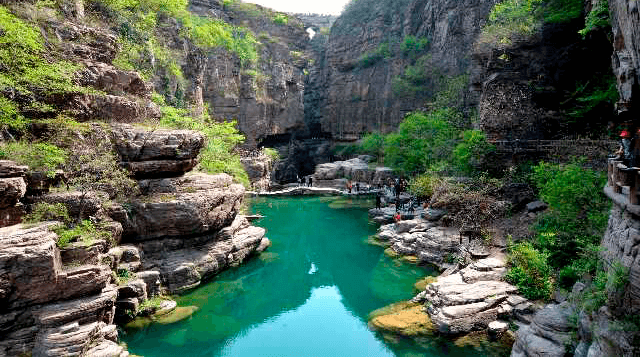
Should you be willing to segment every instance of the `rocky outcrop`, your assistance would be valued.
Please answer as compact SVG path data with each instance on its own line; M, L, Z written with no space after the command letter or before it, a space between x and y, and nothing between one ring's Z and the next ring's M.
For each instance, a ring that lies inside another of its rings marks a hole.
M366 155L362 155L358 157L344 161L338 161L317 165L313 176L316 181L333 180L342 178L346 178L358 182L362 182L372 184L386 184L388 180L394 177L392 170L386 167L380 167L370 168L369 163L373 161L373 157Z
M620 110L630 110L637 115L638 112L640 93L640 6L637 1L613 0L608 3L610 12L613 37L613 48L612 63L613 71L617 79L617 86L620 97L618 105ZM597 6L599 2L593 1L593 6Z
M548 306L536 313L531 324L524 327L517 332L517 338L512 350L511 357L518 357L541 356L558 357L566 356L568 349L571 345L571 332L573 327L569 321L569 317L574 312L569 303L546 305Z
M174 178L141 180L140 186L145 195L140 199L132 200L127 206L127 220L122 222L126 236L131 240L145 240L168 236L189 236L205 234L218 231L231 223L239 209L244 195L244 188L238 184L233 184L231 177L225 174L214 175L195 174Z
M524 310L525 306L530 306L525 299L517 296L517 288L501 280L506 272L504 259L496 258L486 258L474 262L455 274L438 277L437 281L429 285L416 299L427 302L427 310L438 331L445 334L459 334L486 329L490 323L499 319L510 320L514 311Z
M199 132L186 130L157 130L151 131L135 128L129 125L113 125L112 130L112 139L116 152L120 155L121 164L135 175L139 177L158 177L179 175L192 169L197 163L197 156L200 150L204 146L205 140L204 136Z
M637 206L628 204L627 196L614 193L610 187L606 187L605 192L614 202L612 207L608 225L601 243L603 249L601 256L606 261L605 270L613 269L618 264L629 270L629 280L624 289L616 295L611 294L609 303L615 315L622 316L629 314L640 314L640 253L640 211Z
M111 284L111 272L108 266L98 264L94 265L64 266L69 262L62 259L56 244L58 236L49 229L57 223L43 223L30 228L15 225L0 229L0 269L3 273L0 279L0 332L3 336L0 346L0 355L15 356L33 351L34 356L78 356L95 344L117 356L123 354L123 349L116 344L117 336L116 328L112 323L116 291Z
M20 223L24 210L21 205L16 206L21 198L25 195L27 189L27 185L24 177L29 167L18 165L14 161L4 160L0 160L0 228L14 224Z
M583 39L577 34L584 22L577 20L563 24L545 24L537 33L526 38L516 36L510 44L489 44L478 41L474 47L471 83L479 102L477 127L486 133L490 139L522 140L541 139L554 139L577 133L591 133L603 130L607 123L602 123L601 117L609 116L614 109L610 104L600 103L576 125L566 119L572 111L581 106L573 97L566 94L576 92L576 83L588 81L597 82L610 77L608 42L604 33L596 32ZM592 59L588 63L583 60L588 56Z
M143 269L159 271L162 284L170 293L179 293L198 286L201 282L227 268L241 263L257 249L265 239L265 229L251 226L244 217L237 216L233 224L216 234L190 239L167 238L143 243L141 246L145 256Z
M259 191L264 191L269 189L271 184L271 175L274 163L273 158L261 152L257 155L246 156L241 158L241 162L246 171L253 188Z
M392 250L401 255L409 255L416 256L421 263L430 264L434 265L442 269L446 269L456 263L455 258L458 254L458 247L461 241L461 237L458 230L444 227L438 227L433 223L419 218L412 220L398 222L381 226L377 235L379 239L389 243Z

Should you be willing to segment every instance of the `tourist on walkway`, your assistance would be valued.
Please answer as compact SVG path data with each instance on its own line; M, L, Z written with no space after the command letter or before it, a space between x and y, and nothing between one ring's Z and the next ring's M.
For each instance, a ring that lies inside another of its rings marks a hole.
M381 209L381 194L379 191L376 195L376 209Z
M308 179L308 186L311 187L312 187L312 176L309 176Z

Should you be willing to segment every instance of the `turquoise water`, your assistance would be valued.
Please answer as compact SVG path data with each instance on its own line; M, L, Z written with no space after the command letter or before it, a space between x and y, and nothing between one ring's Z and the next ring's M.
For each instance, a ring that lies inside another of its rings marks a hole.
M371 311L397 301L410 299L414 295L413 284L421 277L434 274L431 270L399 262L384 256L382 248L367 244L367 237L375 232L376 227L368 223L366 207L370 207L372 202L322 198L269 198L253 200L251 211L266 216L254 224L266 228L273 245L265 252L239 267L223 272L212 281L186 295L177 298L179 306L196 306L200 309L187 320L165 325L153 324L121 334L131 353L146 356L416 356L483 356L479 352L469 349L459 349L446 342L427 338L417 341L386 337L367 328L367 316Z

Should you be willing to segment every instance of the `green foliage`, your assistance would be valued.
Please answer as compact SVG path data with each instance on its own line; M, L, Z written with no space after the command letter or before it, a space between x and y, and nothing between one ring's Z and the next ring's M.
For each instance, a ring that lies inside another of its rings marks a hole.
M382 42L376 49L372 51L366 52L361 55L358 60L358 66L362 68L366 68L372 66L381 60L390 58L392 55L392 53L388 42Z
M597 29L603 28L607 28L610 24L609 15L609 7L608 0L600 0L595 2L593 7L587 15L584 28L578 32L584 37L589 33Z
M169 107L162 107L163 116L160 121L160 126L181 129L197 130L203 132L207 139L206 147L200 152L199 161L199 168L206 172L213 173L225 172L247 187L249 186L249 179L238 155L233 152L233 149L244 140L244 136L237 131L235 121L231 122L214 122L203 118L193 119L186 110Z
M272 162L277 162L279 159L280 161L280 155L278 151L272 148L264 147L262 149L263 154L271 158Z
M35 223L55 220L60 221L66 223L70 223L70 218L66 206L62 203L53 203L39 202L32 207L32 211L23 218L24 223Z
M75 85L72 81L73 75L80 67L66 61L46 61L44 57L47 53L42 35L37 28L11 14L8 9L0 5L0 60L0 90L9 93L15 91L24 94L36 93L48 95L56 93L87 90ZM26 121L20 113L20 107L0 94L0 127L8 127L20 130L25 128ZM43 107L42 103L28 102L31 109Z
M89 246L97 239L108 239L110 235L108 232L96 229L96 228L90 220L83 220L71 228L65 226L53 228L55 232L59 237L56 243L59 248L65 248L72 242L82 242L85 246Z
M154 310L159 309L161 305L163 302L169 300L165 297L161 296L156 296L142 302L139 306L138 310L144 310L150 308Z
M423 52L428 49L428 46L430 42L428 38L424 37L418 38L414 36L408 35L403 40L401 44L401 51L406 55L412 57L417 57L417 55Z
M117 284L121 286L126 285L129 281L134 279L136 278L136 274L135 273L130 271L126 268L117 268L116 272L116 276Z
M257 49L258 42L252 32L245 28L232 26L224 21L192 15L187 17L182 18L183 23L190 31L190 36L196 45L205 49L210 49L220 47L224 48L231 52L236 54L240 60L243 67L256 64L258 58Z
M553 283L551 275L552 271L547 261L548 257L545 253L539 251L529 242L509 243L509 252L508 259L510 266L508 273L506 275L506 280L518 287L520 293L529 299L548 299L551 295L553 291Z
M595 109L603 105L607 105L612 108L619 98L619 94L617 89L615 76L611 74L606 76L596 76L592 78L584 83L578 83L572 98L565 102L569 107L566 111L568 115L578 121L588 115Z
M470 174L476 170L479 169L485 156L496 149L492 144L487 142L485 134L481 131L477 130L468 130L463 132L463 140L457 144L453 151L453 161L460 171L464 173Z
M436 174L432 173L425 173L415 177L410 180L409 185L409 192L414 195L418 197L423 199L430 198L438 187L440 187L443 183L443 179Z
M373 132L365 135L361 140L359 146L359 150L361 153L373 155L377 157L379 161L383 158L384 154L384 135L378 132Z
M287 25L289 21L289 19L287 15L282 13L279 13L274 16L273 21L276 24L283 25Z
M399 126L397 132L386 136L384 144L385 163L396 169L407 172L425 172L438 163L449 159L455 142L456 134L454 129L448 122L449 117L459 114L455 110L448 108L431 111L430 113L414 112L407 116Z
M65 150L54 145L46 143L35 143L21 141L15 142L0 143L0 159L12 160L20 164L29 166L29 171L41 171L47 173L48 177L54 175L55 170L65 163L69 155Z
M541 216L536 226L538 248L545 252L549 255L549 262L552 267L560 270L559 281L560 285L568 288L585 273L595 273L599 241L607 225L610 202L601 191L606 179L605 174L591 169L583 168L579 162L561 165L541 162L534 167L533 180L539 189L540 197L549 204L549 210Z
M464 96L469 83L469 74L463 74L458 76L443 77L439 78L437 85L438 91L429 105L434 108L439 108L448 107L461 109L464 105ZM465 125L461 123L452 122L450 123L458 128L464 127Z
M560 23L567 22L580 17L582 13L583 5L583 0L506 0L495 5L490 14L488 24L483 28L479 43L494 45L501 44L511 44L514 36L529 36L537 32L543 23Z
M610 296L620 294L628 283L629 279L629 268L625 267L619 261L615 261L608 269L598 269L590 285L584 289L578 297L574 297L575 302L588 314L596 311L602 306L607 305Z
M428 85L434 74L428 70L430 69L429 63L431 59L430 55L425 55L418 58L414 65L406 66L403 74L392 79L392 88L395 95L402 97L412 97L421 94L429 94Z

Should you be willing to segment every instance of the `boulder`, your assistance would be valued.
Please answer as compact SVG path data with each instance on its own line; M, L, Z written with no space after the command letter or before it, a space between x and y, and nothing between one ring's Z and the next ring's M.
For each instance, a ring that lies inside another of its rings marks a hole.
M10 178L0 178L0 209L8 208L16 205L20 199L24 196L27 187L25 181L22 177L14 177Z
M136 273L136 277L144 281L146 285L145 289L146 289L148 297L150 298L155 296L161 294L161 288L160 271L142 271Z
M427 310L434 324L441 333L448 334L457 334L466 333L487 328L491 322L496 321L498 317L510 317L513 308L510 302L516 303L521 301L516 294L517 288L501 280L505 272L503 260L498 258L488 258L477 261L458 272L450 275L438 277L437 281L428 285L420 301L426 301Z
M568 319L573 312L573 310L568 303L564 303L559 305L555 304L548 305L543 309L537 312L533 318L532 323L518 330L516 340L511 353L511 357L539 356L560 357L565 356L566 350L566 346L570 343L572 326Z
M526 205L526 208L528 212L537 212L545 210L548 208L548 205L545 203L541 201L533 201L535 202L531 202Z
M126 71L118 69L108 64L104 63L88 61L84 61L86 68L78 73L77 76L81 85L88 86L98 89L113 95L121 95L125 93L144 98L150 99L153 89L151 85L144 82L140 74L134 71Z

